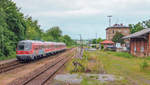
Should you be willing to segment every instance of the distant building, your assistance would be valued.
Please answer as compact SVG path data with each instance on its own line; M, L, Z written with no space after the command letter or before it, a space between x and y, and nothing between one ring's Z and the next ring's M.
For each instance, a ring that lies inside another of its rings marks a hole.
M130 34L130 30L128 26L124 26L123 24L115 24L112 26L107 28L106 31L106 39L111 41L116 33L119 32L123 34L125 36L126 36Z
M144 57L145 56L150 56L150 28L145 28L147 29L144 29L140 31L124 37L122 38L126 39L130 39L130 52L132 55Z

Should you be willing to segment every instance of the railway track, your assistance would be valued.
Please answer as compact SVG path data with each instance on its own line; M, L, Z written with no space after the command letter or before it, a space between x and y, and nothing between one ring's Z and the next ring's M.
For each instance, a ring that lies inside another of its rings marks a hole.
M27 64L36 62L38 61L30 62L26 63L22 63L17 60L13 60L13 61L7 63L1 64L0 65L0 74L5 72L10 71L17 68L21 67ZM55 57L59 55L60 54L62 53L57 53L57 54L49 56L52 58L54 57L52 56L56 56ZM48 57L38 60L39 61L49 58L49 57ZM69 50L68 48L67 50Z
M5 64L0 65L0 73L3 73L14 69L25 65L25 64L20 63L20 62L16 60Z
M50 61L43 66L39 67L41 68L36 69L32 72L25 76L16 80L16 81L10 83L9 85L45 85L49 79L51 79L52 76L66 63L69 59L70 58L74 55L72 54L70 55L66 54L64 55L62 55L57 57L51 61ZM74 50L69 51L71 52L67 52L70 53Z
M62 58L64 59L60 59L56 62L52 64L46 69L44 70L39 74L32 78L28 81L21 85L43 85L55 74L58 70L59 68L60 70L61 66L70 58Z

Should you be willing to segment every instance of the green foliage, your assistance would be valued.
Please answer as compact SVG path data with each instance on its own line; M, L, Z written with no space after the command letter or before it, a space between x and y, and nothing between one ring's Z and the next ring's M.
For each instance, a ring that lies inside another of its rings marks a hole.
M16 47L17 42L20 40L24 39L24 32L26 28L25 29L24 17L23 19L23 14L19 12L19 8L17 8L15 3L9 0L0 0L0 17L1 15L0 20L0 39L1 39L0 43L1 53L0 55L3 56L8 56L12 55L12 54L14 51Z
M145 60L140 64L140 69L143 70L149 66L148 62Z
M144 59L149 60L150 60L150 56L149 56Z
M115 52L109 51L106 53L111 54L115 56L128 58L133 58L134 56L126 52Z
M61 38L62 42L66 43L67 46L72 46L70 45L75 44L75 41L72 40L70 36L66 35L65 34L62 38L61 36L62 40Z
M18 42L18 41L23 40L38 40L53 41L60 42L60 41L64 42L68 45L70 45L74 44L74 42L68 35L62 36L62 32L58 26L54 27L53 27L49 29L45 32L44 31L40 29L40 25L38 25L38 21L37 20L33 20L32 17L28 16L24 16L24 14L20 12L20 8L17 7L15 3L11 0L0 0L0 60L3 59L7 59L6 57L12 56L14 52L15 53L16 46Z
M101 45L101 49L104 49L104 45Z
M92 48L96 48L96 45L92 45Z
M96 44L96 39L93 39L92 42L92 44Z
M130 29L130 32L131 34L139 31L143 29L144 29L143 24L139 22L140 23L138 23L134 25L135 24L131 24L129 25Z
M137 32L146 28L150 28L150 19L142 22L138 22L137 24L129 24L131 34Z
M25 35L25 39L30 40L41 40L42 38L42 34L43 34L41 29L40 28L39 24L38 26L38 21L36 20L32 20L32 17L26 17L25 20L26 24L25 22L26 26Z
M16 53L14 52L12 52L11 55L4 57L0 57L0 62L2 60L11 59L16 57Z
M124 40L122 38L124 35L118 32L114 35L114 36L112 40L112 41L116 43L120 43L123 44L124 42Z
M97 43L99 43L105 40L101 38L98 38L97 41Z
M92 40L92 44L96 44L97 42L97 44L103 41L105 41L101 38L97 38L99 39L94 39Z
M62 32L58 26L54 26L56 27L53 27L49 29L44 33L43 32L43 36L42 39L46 41L53 41L58 42L62 42L66 43L67 46L70 46L76 44L75 41L73 41L69 35L64 35L63 37Z
M51 28L46 31L46 36L50 36L49 39L55 41L57 41L58 42L60 37L62 36L62 32L58 26L54 27Z
M142 22L144 26L142 27L145 27L150 28L150 19Z

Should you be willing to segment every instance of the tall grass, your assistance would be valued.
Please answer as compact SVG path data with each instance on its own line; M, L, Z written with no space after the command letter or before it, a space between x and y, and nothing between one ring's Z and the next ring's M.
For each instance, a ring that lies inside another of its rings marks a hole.
M150 66L149 65L147 61L145 59L140 65L140 69L142 70L146 70L144 69Z
M134 56L126 52L115 52L109 51L106 53L111 54L114 56L122 57L129 58L133 58Z

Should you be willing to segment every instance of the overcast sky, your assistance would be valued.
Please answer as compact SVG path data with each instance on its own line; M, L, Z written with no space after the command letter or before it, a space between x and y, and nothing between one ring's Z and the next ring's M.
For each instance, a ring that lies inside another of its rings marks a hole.
M88 39L95 38L97 32L97 37L100 37L105 38L106 35L105 30L107 26L108 28L108 20L107 16L112 14L112 24L118 23L122 23L126 25L131 24L135 24L141 21L150 19L150 0L14 0L12 1L16 2L17 6L21 8L21 13L22 11L25 15L29 15L33 17L33 19L34 19L38 20L40 25L42 29L46 30L51 27L54 26L59 26L63 32L63 34L67 34L71 36L71 37L75 39L79 39L79 35L77 34L82 34L83 39Z

